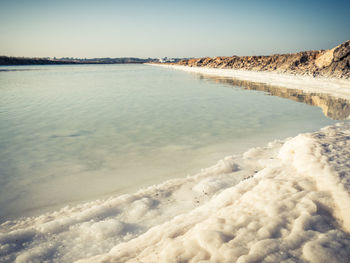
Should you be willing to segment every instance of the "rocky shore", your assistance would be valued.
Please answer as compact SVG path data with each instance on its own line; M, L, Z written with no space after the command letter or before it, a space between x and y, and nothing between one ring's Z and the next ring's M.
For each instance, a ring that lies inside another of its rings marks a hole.
M299 75L306 75L316 77L325 77L350 79L350 40L349 40L329 50L306 51L290 54L276 54L269 56L241 56L205 58L184 59L176 63L169 63L167 64L178 65L193 67L201 67L214 68L259 71L269 71Z

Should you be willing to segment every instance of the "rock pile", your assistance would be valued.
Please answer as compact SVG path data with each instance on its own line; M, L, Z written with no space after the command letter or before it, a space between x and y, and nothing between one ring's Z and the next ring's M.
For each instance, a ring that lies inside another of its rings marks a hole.
M240 56L207 58L187 59L172 64L194 67L201 67L222 68L242 70L263 71L273 71L292 74L318 76L350 79L350 39L334 48L329 50L307 51L291 54L277 54L269 56Z

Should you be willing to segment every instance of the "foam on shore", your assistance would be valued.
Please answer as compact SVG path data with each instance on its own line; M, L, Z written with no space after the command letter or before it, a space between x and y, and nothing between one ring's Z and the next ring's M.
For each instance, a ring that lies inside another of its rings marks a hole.
M292 89L298 89L307 92L323 93L332 95L333 96L350 100L350 80L345 79L329 78L320 77L316 78L309 76L286 74L287 73L267 72L243 70L226 69L202 67L193 67L177 65L163 64L148 64L148 65L164 67L171 69L182 70L188 72L197 73L215 76L228 77L243 80L248 80L254 82L258 82L276 86L280 86Z
M350 123L327 127L313 134L303 134L285 141L275 141L262 148L254 148L241 155L227 157L211 168L205 169L199 174L180 179L170 180L160 185L153 186L135 193L92 202L73 207L66 207L58 211L37 217L3 223L0 227L0 262L71 262L75 261L84 262L348 262L350 253Z

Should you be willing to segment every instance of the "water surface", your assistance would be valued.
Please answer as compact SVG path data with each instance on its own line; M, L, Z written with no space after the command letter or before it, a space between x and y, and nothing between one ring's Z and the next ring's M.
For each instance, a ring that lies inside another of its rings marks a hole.
M324 116L320 108L283 98L268 95L260 91L245 90L228 81L213 80L184 72L143 65L52 65L48 66L17 66L0 68L0 216L0 221L21 216L33 215L69 204L137 190L141 187L161 182L171 178L193 174L228 155L241 152L251 147L264 144L274 139L281 139L303 132L314 131L335 121Z

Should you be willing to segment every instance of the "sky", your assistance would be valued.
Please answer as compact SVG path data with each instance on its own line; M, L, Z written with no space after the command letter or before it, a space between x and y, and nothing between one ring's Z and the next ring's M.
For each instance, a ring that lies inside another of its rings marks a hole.
M244 1L228 0L123 0L0 0L0 55L34 57L78 57L82 58L105 57L193 57L245 55L265 55L279 53L289 53L305 50L328 49L350 39L350 1L278 0L248 0Z

